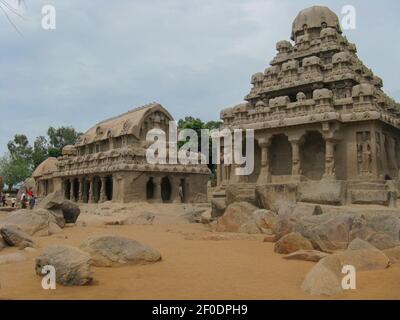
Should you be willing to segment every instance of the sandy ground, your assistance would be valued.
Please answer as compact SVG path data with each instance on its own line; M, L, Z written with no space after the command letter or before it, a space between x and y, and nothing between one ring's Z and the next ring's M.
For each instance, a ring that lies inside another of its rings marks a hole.
M314 263L301 261L288 261L273 252L273 244L262 242L262 238L254 237L238 240L202 240L201 236L211 234L209 226L200 224L190 224L179 221L172 223L156 223L152 225L137 225L117 226L87 223L86 227L81 225L64 229L62 233L48 237L34 237L39 246L37 252L30 253L22 252L28 256L28 261L0 266L0 299L222 299L316 299L321 298L307 295L300 290L300 284ZM46 245L63 244L78 246L83 240L92 235L114 235L125 236L152 246L162 253L163 261L151 265L137 266L125 266L117 268L93 268L95 283L89 286L77 287L65 287L58 285L56 290L43 290L41 286L41 278L34 273L34 259ZM400 299L400 267L391 267L384 271L357 272L357 289L331 298L332 299ZM20 251L14 247L1 250L0 255ZM81 214L80 220L92 221L92 215ZM155 206L154 210L161 210Z

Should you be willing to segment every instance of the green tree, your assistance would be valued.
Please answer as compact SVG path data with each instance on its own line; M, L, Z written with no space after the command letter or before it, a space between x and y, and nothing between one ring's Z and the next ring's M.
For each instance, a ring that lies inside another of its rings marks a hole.
M47 139L43 136L38 136L34 142L32 157L33 167L35 168L40 165L43 161L47 159L49 155L48 144Z
M0 176L2 176L4 184L8 186L9 191L11 191L14 185L23 181L31 175L32 171L30 166L23 159L19 158L13 158L9 153L5 155L0 159Z
M62 148L68 145L74 145L81 134L71 127L60 127L58 128L50 127L47 132L49 140L48 156L53 157L58 157L62 155Z

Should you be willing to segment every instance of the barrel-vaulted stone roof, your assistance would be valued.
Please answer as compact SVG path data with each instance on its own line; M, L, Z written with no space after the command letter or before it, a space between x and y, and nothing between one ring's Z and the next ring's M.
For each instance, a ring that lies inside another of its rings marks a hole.
M103 121L90 128L89 130L78 139L76 146L81 146L95 142L126 135L134 135L138 140L140 137L140 130L143 123L147 116L157 111L170 121L174 120L170 113L158 103L153 103L133 109L123 114Z
M48 175L56 171L57 169L57 165L56 167L57 161L57 159L53 157L50 157L41 163L35 170L32 175L33 178L39 178L43 176Z

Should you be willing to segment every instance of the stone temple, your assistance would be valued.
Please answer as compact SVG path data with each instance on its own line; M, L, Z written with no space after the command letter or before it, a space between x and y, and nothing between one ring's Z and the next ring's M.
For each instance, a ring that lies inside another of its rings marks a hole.
M154 128L162 129L168 137L169 121L173 121L173 117L159 104L153 103L132 110L116 117L100 122L83 134L74 146L66 146L63 150L63 155L59 158L49 158L40 165L33 174L36 184L36 194L42 198L55 191L61 192L65 198L76 202L87 203L96 203L108 201L119 202L144 201L161 202L180 202L179 187L183 189L183 202L189 202L194 203L207 201L207 183L210 172L206 165L157 164L148 164L146 157L146 149L152 143L146 142L146 135L148 131Z
M264 72L255 73L251 79L252 88L242 104L222 110L223 127L233 129L254 129L256 141L255 152L255 170L251 176L235 176L232 165L220 165L218 169L218 189L213 196L213 203L220 206L230 189L241 195L259 202L275 193L287 200L337 205L352 204L377 204L394 207L397 196L397 184L400 166L400 106L382 91L383 81L366 67L357 55L356 45L349 42L343 34L338 17L327 7L315 6L301 11L294 20L292 27L291 41L279 41L276 45L277 53Z

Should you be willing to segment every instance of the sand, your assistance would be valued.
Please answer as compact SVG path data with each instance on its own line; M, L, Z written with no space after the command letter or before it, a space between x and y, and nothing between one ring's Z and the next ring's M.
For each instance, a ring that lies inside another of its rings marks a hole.
M163 222L152 225L105 225L97 223L65 228L62 233L47 237L34 237L40 248L35 252L22 252L28 257L28 261L0 266L0 299L192 299L196 300L211 299L322 299L303 293L300 289L300 284L314 263L302 261L287 261L280 255L273 252L273 244L262 242L262 237L244 237L238 240L203 240L202 237L212 234L209 226L200 224L191 224L178 220L174 223L166 219L167 223ZM95 283L89 286L77 287L64 287L58 284L56 290L44 290L41 286L41 278L34 273L34 259L45 247L54 244L63 244L77 246L85 239L93 235L117 235L129 237L154 247L162 253L162 262L141 266L126 266L115 268L93 268ZM400 299L400 267L393 266L385 270L362 272L357 272L357 289L329 298L330 299ZM0 251L0 255L21 251L15 248L7 248ZM79 220L93 221L91 215L82 214ZM169 207L173 212L177 207ZM159 206L153 210L161 210Z

